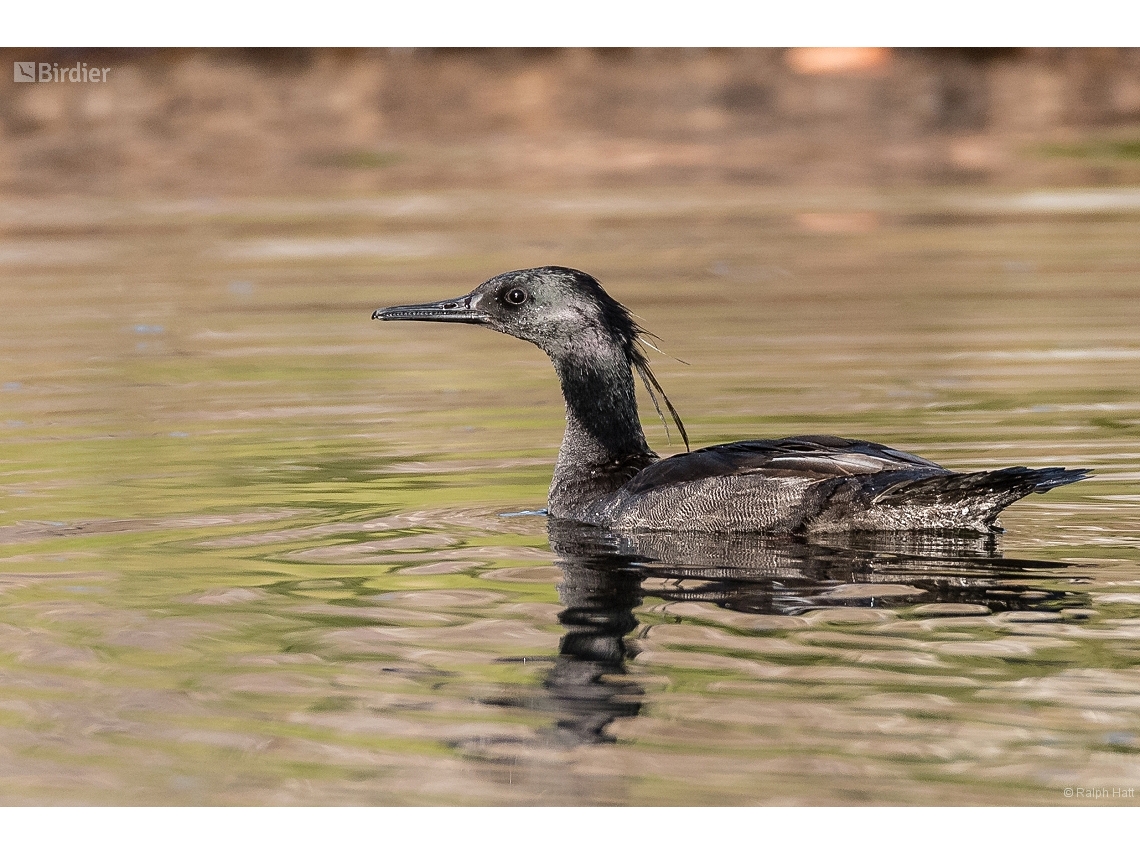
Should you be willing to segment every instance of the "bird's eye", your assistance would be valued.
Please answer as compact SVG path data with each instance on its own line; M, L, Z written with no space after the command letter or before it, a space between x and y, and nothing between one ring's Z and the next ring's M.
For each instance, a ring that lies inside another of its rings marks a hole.
M523 304L528 299L528 295L526 291L520 288L513 288L505 293L504 298L507 303L516 306Z

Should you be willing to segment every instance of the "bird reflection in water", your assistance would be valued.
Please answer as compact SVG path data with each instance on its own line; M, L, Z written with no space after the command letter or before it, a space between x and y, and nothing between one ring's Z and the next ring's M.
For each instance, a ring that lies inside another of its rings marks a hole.
M1003 558L994 536L945 536L905 533L823 542L744 534L723 535L677 532L618 532L562 520L548 520L550 543L564 574L558 591L563 608L558 617L565 631L555 663L544 679L542 698L496 701L539 708L556 715L555 740L564 746L612 740L604 731L615 719L639 715L644 691L626 671L626 661L636 656L636 640L630 639L639 622L634 614L647 592L666 601L696 600L744 613L796 615L835 606L890 607L956 603L993 610L1055 610L1084 603L1079 595L1034 587L1034 583L1062 581L1068 563Z

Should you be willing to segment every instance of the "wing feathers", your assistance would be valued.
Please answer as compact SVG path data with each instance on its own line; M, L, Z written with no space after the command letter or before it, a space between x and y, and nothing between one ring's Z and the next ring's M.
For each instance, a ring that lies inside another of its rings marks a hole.
M834 477L873 474L885 471L919 468L936 472L947 470L933 462L875 443L830 436L796 436L775 440L754 440L714 446L662 460L643 470L626 485L625 489L632 493L646 492L659 487L721 476L742 476L761 474L775 478L803 478L818 480Z

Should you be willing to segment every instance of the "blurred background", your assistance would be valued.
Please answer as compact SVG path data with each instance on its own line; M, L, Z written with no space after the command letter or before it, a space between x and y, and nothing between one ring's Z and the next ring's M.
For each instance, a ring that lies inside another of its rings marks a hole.
M244 49L5 50L4 60L111 68L105 84L18 84L4 72L0 88L0 189L17 194L353 193L443 187L540 187L723 182L738 185L1102 184L1140 181L1140 48L1052 49L1037 48L931 49L865 48L633 49Z

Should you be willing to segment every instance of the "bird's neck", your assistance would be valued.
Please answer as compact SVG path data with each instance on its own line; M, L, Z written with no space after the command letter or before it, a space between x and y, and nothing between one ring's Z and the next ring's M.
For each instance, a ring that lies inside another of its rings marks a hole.
M549 494L549 511L553 516L573 517L575 510L619 488L637 473L658 458L647 444L638 416L634 384L629 359L614 345L612 351L553 357L566 404L566 428Z

